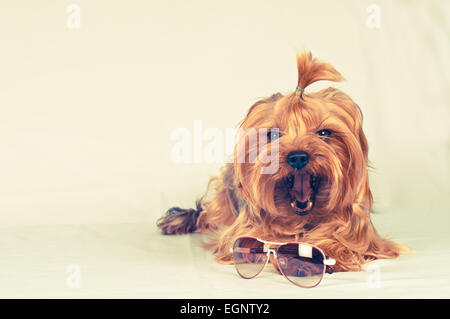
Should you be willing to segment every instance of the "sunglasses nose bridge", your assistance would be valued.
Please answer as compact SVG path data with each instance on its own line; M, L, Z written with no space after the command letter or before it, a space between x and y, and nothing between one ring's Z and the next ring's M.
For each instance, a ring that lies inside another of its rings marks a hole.
M271 252L272 254L273 252L274 258L277 258L277 254L275 249L269 248L268 247L267 257L269 257Z

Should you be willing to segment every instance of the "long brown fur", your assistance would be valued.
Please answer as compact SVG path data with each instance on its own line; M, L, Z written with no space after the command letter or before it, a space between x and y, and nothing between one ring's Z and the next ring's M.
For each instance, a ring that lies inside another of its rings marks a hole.
M245 136L238 141L235 151L235 162L224 167L221 176L211 179L207 193L198 203L196 209L172 208L157 224L164 234L174 234L197 232L208 234L210 238L206 248L212 249L219 263L233 263L229 250L239 236L253 236L277 242L300 241L318 246L328 255L337 261L334 271L360 270L363 263L376 259L397 257L403 249L401 245L380 237L371 222L372 196L369 186L368 171L368 144L362 128L362 116L360 108L350 97L340 90L331 87L314 93L302 93L300 97L291 93L284 96L278 93L253 105L239 127L244 130L277 127L283 134L279 141L279 170L273 174L260 174L262 166L267 165L258 160L254 163L237 161L241 149L249 156L249 139ZM281 182L292 170L285 160L288 153L297 150L307 151L311 157L307 167L310 172L325 177L322 185L316 197L316 204L312 212L305 216L295 215L286 198L287 191ZM344 78L329 64L318 61L308 51L297 55L298 81L297 85L303 89L318 80L340 81ZM334 135L324 141L314 133L324 128L332 130ZM271 151L269 143L265 152Z

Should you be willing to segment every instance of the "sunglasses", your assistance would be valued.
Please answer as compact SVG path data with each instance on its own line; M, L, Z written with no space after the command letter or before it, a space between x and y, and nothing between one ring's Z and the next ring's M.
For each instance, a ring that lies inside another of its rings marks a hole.
M260 274L267 264L271 253L273 253L278 265L280 271L285 278L296 285L305 288L311 288L317 286L321 281L325 272L332 274L333 270L330 266L335 265L335 260L326 256L320 248L304 243L283 243L267 241L252 237L239 237L229 251L233 253L234 264L238 273L242 278L249 279L253 278ZM276 248L270 248L269 245L274 245L279 246Z

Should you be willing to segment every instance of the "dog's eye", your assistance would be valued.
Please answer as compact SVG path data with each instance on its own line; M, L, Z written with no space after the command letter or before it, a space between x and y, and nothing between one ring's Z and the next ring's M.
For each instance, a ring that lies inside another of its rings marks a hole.
M267 134L268 139L269 141L273 141L281 137L281 134L278 129L270 129L268 133Z
M316 134L320 137L327 137L331 135L332 133L333 132L327 129L322 129L316 132Z

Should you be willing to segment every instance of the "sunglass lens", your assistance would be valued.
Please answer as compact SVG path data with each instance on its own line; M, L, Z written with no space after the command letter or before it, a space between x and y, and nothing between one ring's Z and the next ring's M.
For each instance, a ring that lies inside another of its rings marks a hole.
M307 288L314 287L321 282L325 268L325 266L323 262L325 257L320 250L312 246L304 244L286 244L279 247L277 254L278 258L278 263L281 271L286 278L293 283L299 286Z
M264 267L267 261L268 256L267 255L268 250L265 244L253 238L243 237L236 240L233 247L233 254L234 262L237 272L243 277L248 279L256 276Z

